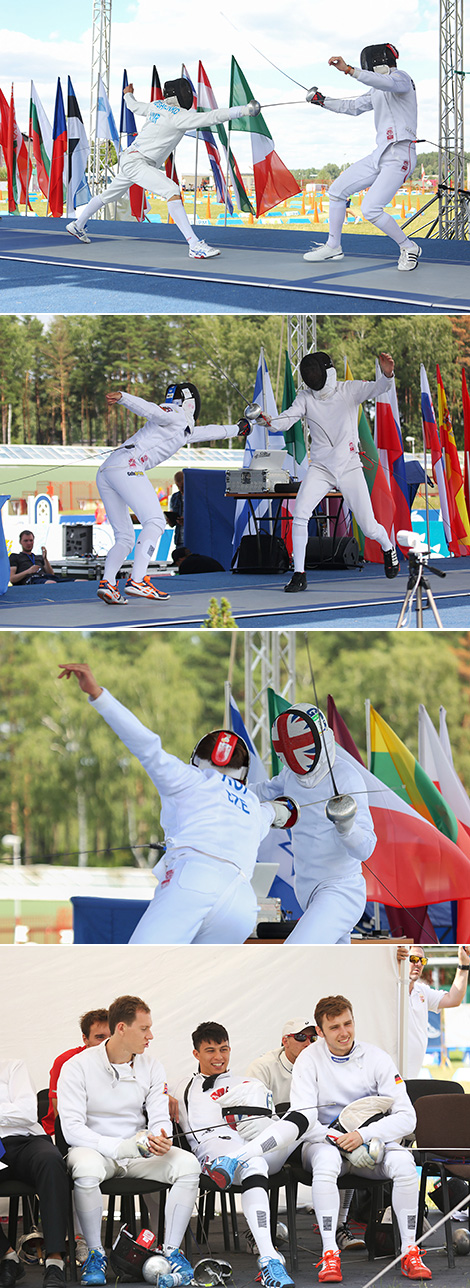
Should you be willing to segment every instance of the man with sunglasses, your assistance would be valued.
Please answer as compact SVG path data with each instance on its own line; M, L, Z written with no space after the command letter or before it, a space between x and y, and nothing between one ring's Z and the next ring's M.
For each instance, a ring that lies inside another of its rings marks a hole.
M397 950L398 961L408 958L409 964L408 1078L418 1077L424 1060L428 1038L428 1011L437 1013L446 1008L453 1008L459 1006L465 998L469 980L470 964L470 945L458 945L458 964L454 980L449 990L436 989L422 981L421 977L428 960L422 946L414 944L409 952L405 945L400 945Z

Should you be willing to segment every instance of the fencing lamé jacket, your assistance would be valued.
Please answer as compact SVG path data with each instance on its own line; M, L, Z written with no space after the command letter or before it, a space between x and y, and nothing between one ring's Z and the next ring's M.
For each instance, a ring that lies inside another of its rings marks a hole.
M318 1121L307 1138L316 1142L325 1138L327 1128L347 1105L364 1096L375 1095L390 1097L393 1101L390 1111L384 1117L359 1129L366 1145L373 1136L386 1143L398 1142L413 1131L416 1123L416 1116L403 1080L390 1056L376 1045L356 1041L350 1054L345 1056L332 1055L324 1038L320 1038L299 1056L294 1065L291 1088L291 1108L296 1109L317 1107Z
M109 455L101 468L108 472L113 469L132 467L132 461L138 464L144 471L148 471L163 461L168 460L178 449L187 444L207 441L213 439L231 438L239 435L238 426L195 426L193 417L183 407L175 407L171 405L158 405L122 392L121 398L116 405L125 407L139 416L146 418L144 425Z
M309 453L310 465L320 464L339 478L343 470L356 466L362 468L359 451L358 408L365 401L387 392L392 386L392 379L382 374L378 380L366 382L353 380L336 383L334 390L329 396L323 398L315 397L312 391L304 389L300 390L290 407L272 420L272 426L285 432L301 417L306 416L308 429L311 439Z
M149 161L160 167L188 131L208 129L225 121L247 115L247 105L201 112L193 108L186 110L164 99L152 102L141 102L135 99L133 94L129 93L125 95L126 105L131 112L146 117L145 124L139 132L135 140L120 158L131 152L138 152Z
M113 1065L108 1058L107 1042L89 1048L68 1060L61 1070L58 1081L58 1107L63 1133L70 1146L89 1147L108 1157L115 1158L119 1144L147 1127L149 1131L158 1135L162 1129L171 1137L172 1129L169 1114L168 1090L163 1065L148 1052L134 1056L132 1064Z
M356 116L368 111L373 111L376 134L376 147L372 155L375 160L379 161L383 153L392 143L405 142L413 146L416 140L417 130L417 100L414 82L406 72L393 68L386 74L355 68L353 74L355 79L369 87L368 92L355 98L337 99L326 96L323 105L329 111Z

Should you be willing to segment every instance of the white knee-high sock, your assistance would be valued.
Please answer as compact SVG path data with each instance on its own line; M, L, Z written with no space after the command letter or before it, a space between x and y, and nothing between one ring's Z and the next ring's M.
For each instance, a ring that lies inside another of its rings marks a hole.
M258 1247L260 1258L276 1258L276 1251L271 1239L269 1201L267 1192L261 1185L243 1190L241 1198L242 1209L249 1227Z
M296 520L294 516L292 527L292 538L293 548L294 568L296 572L303 572L305 568L305 558L308 535L308 521L302 519Z
M97 195L90 199L86 206L82 207L80 212L76 217L74 221L79 229L83 229L88 219L99 209L105 204L104 197Z
M328 1175L319 1172L312 1180L312 1200L322 1240L323 1251L337 1251L336 1232L338 1224L339 1202L339 1190L335 1179L331 1179Z
M166 1254L181 1247L197 1196L199 1180L198 1174L187 1174L180 1177L174 1182L167 1196L165 1211L164 1253ZM150 1211L150 1204L148 1200L154 1197L150 1195L145 1197Z
M416 1237L417 1203L418 1198L417 1191L417 1183L414 1177L405 1177L401 1179L394 1179L392 1187L392 1206L397 1219L400 1235L402 1256L406 1253L410 1247L414 1245Z
M102 1208L102 1195L96 1178L88 1177L79 1177L74 1180L74 1202L81 1229L86 1242L89 1249L97 1249L104 1254L104 1249L101 1238Z
M170 200L168 203L169 214L177 226L188 243L198 240L197 236L193 227L190 223L181 200Z
M327 244L336 247L341 246L341 237L342 229L346 214L346 200L330 199L329 206L329 235Z

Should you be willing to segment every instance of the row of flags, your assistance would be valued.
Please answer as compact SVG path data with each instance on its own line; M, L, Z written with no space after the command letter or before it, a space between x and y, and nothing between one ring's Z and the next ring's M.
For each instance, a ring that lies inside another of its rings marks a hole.
M327 717L335 736L337 757L355 764L363 780L377 836L377 844L372 856L363 866L368 899L385 905L388 914L401 909L401 925L407 917L407 932L417 941L425 932L424 942L435 942L436 935L427 913L428 906L452 900L456 902L456 942L469 942L470 933L470 800L454 767L444 708L440 708L440 733L436 731L424 705L419 705L419 758L415 758L391 727L370 704L366 704L371 752L370 769L366 767L346 724L330 694L328 698ZM297 917L302 914L293 891L294 869L291 833L271 832L260 849L258 861L278 862L279 869L270 893L281 900L282 907ZM232 728L247 741L252 755L248 782L258 782L267 778L266 770L247 732L237 705L231 696L230 705ZM292 704L269 688L268 697L270 723ZM282 768L272 748L272 774L277 774Z
M426 369L422 363L420 369L423 436L426 453L429 453L434 481L437 486L446 540L450 553L455 556L470 554L470 402L465 373L462 368L462 401L464 425L464 477L462 473L440 368L437 364L438 421L435 416ZM390 390L376 398L374 427L372 432L363 406L359 407L358 424L361 457L365 476L375 515L395 543L398 531L411 531L412 525L402 437L395 382ZM286 468L300 480L309 467L302 424L299 420L286 434L257 424L246 441L243 464L248 469L256 451L288 449ZM255 382L254 399L268 416L277 417L278 411L264 354L262 348ZM352 514L351 526L362 556L369 562L383 562L383 554L379 545L364 536ZM232 551L237 552L242 537L249 531L250 509L247 501L238 501L236 509ZM291 406L296 394L289 357L286 351L284 384L281 411ZM253 503L259 519L267 509L269 502ZM348 519L343 518L337 530L339 537L349 529ZM283 535L290 550L290 524L283 524ZM345 380L354 379L349 363L345 359ZM296 501L287 504L292 513ZM378 363L375 375L381 375Z
M231 186L237 208L258 217L300 191L299 185L275 151L273 140L263 116L247 116L228 122L228 135L224 125L215 126L217 140L212 130L201 131L219 198L233 214L233 205L229 190ZM57 217L63 214L64 204L68 215L90 198L86 174L90 150L78 102L69 76L66 117L60 78L57 83L53 126L49 121L32 81L30 101L29 131L40 190L46 198L51 214ZM0 144L5 155L8 179L8 206L10 214L17 211L20 203L28 205L30 160L25 142L16 122L12 85L10 105L0 90ZM119 130L116 124L103 80L99 76L96 139L113 142L119 157L122 136L127 136L126 146L130 145L138 132L134 117L122 95ZM251 138L256 205L255 213L246 191L230 142L231 129L249 133ZM197 89L193 85L185 65L181 71L192 87L194 108L205 111L216 109L217 103L205 69L199 61ZM248 104L254 95L236 60L232 56L229 106ZM132 212L139 220L145 216L145 193L134 184L130 194ZM157 70L153 67L150 101L160 100L163 96ZM178 182L172 156L166 162L166 172ZM123 71L123 92L128 83L126 70Z

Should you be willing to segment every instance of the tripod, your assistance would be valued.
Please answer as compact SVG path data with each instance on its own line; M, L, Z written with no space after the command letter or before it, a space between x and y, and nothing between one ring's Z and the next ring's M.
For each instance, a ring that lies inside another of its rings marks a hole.
M431 608L437 627L442 631L443 627L429 583L423 572L427 566L429 571L441 578L445 578L446 573L430 565L426 565L423 556L418 555L410 550L409 555L409 574L406 593L398 620L396 630L402 627L408 606L412 604L413 595L416 589L416 629L423 629L423 591L426 591L428 604Z

